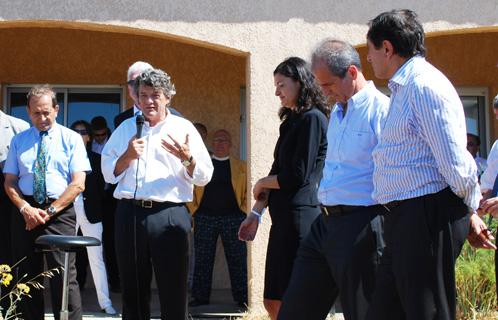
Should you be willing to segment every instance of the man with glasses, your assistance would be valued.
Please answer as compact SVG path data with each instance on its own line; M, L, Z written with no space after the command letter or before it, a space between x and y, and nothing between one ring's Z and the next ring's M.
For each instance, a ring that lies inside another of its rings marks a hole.
M245 242L238 240L238 230L240 225L245 218L247 209L246 198L246 189L247 183L245 162L230 156L231 137L228 131L221 129L214 133L212 148L213 148L212 160L214 168L212 180L204 187L194 187L194 200L189 205L190 212L194 213L194 242L196 251L192 295L189 305L193 307L209 303L217 241L218 237L221 237L227 261L231 281L232 295L239 307L245 308L247 304L247 250Z

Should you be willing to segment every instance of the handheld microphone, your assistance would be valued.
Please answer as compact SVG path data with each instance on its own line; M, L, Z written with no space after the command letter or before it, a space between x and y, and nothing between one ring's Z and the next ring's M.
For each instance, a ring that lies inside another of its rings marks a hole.
M137 129L136 138L139 139L142 137L142 131L144 123L145 120L143 115L137 115L136 120L136 125Z

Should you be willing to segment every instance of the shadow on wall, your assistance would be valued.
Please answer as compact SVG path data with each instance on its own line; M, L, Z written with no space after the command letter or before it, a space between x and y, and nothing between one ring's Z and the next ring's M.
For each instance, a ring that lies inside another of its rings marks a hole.
M4 2L0 5L1 19L7 20L26 19L91 20L103 22L111 20L130 22L141 20L171 22L210 22L233 23L256 22L286 22L292 19L301 19L309 23L331 22L342 23L353 23L364 25L378 13L396 8L409 8L417 12L423 22L436 21L445 21L455 24L462 24L467 23L479 25L492 25L497 23L496 16L491 13L498 13L498 3L494 0L481 0L477 7L473 1L463 0L450 0L435 2L431 0L410 1L388 0L377 2L372 1L361 5L355 1L338 0L334 1L327 0L315 1L310 5L303 1L285 0L278 2L271 0L237 1L225 0L202 1L194 0L173 1L169 0L160 0L136 1L128 0L90 1L64 0L52 1L52 6L47 6L45 1L21 0L14 2Z

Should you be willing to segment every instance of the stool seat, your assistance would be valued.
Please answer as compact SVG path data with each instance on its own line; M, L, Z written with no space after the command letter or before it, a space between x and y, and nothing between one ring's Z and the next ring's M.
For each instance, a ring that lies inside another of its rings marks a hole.
M56 235L40 235L35 241L36 245L46 246L53 250L70 251L74 251L78 249L90 246L97 246L101 245L101 241L93 237L85 236L78 236Z

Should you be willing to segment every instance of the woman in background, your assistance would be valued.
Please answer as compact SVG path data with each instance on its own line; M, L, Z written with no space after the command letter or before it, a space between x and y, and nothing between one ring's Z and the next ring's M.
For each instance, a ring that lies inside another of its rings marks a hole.
M85 185L85 191L74 200L74 208L76 213L77 229L80 228L83 235L93 237L102 241L102 223L104 188L104 180L100 168L101 156L97 153L91 151L91 127L89 123L83 120L78 120L72 124L70 128L74 131L80 134L87 148L87 154L93 171L86 176ZM102 245L86 248L91 271L93 277L99 304L103 312L110 315L114 315L118 313L113 307L109 295L106 267L103 260L103 254Z
M276 320L283 295L287 287L298 247L308 232L312 223L320 213L319 202L317 198L317 190L323 169L327 145L326 134L330 109L306 62L299 57L291 57L280 63L274 71L275 95L280 98L282 106L278 113L281 120L280 133L274 152L274 161L269 175L259 180L252 189L256 202L251 212L240 227L239 236L241 240L250 241L254 239L263 209L268 205L272 222L268 244L265 273L264 306L272 318Z

